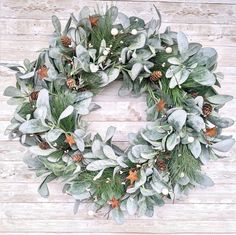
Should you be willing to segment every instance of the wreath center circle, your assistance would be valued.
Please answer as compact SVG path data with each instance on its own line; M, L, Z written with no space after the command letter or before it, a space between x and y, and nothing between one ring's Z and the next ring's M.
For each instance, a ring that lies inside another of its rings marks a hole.
M178 199L185 195L193 188L199 186L204 187L213 185L213 181L201 170L201 166L210 160L218 157L218 152L227 152L235 142L233 138L222 134L223 129L233 125L233 120L220 116L219 111L233 96L217 94L216 86L220 87L221 73L216 72L217 54L214 48L204 47L198 43L190 43L183 32L175 32L167 28L164 32L160 32L161 16L156 8L157 18L147 22L136 16L129 17L118 11L117 7L112 6L104 12L93 12L87 7L83 7L77 19L72 13L63 30L59 20L55 15L51 19L55 30L48 48L42 50L36 60L31 62L26 58L23 65L3 64L16 72L16 87L7 87L4 94L10 97L8 104L18 105L6 133L11 138L19 138L21 143L29 148L23 161L43 179L38 191L44 197L49 197L48 183L54 180L60 180L64 185L63 191L73 196L77 202L90 201L94 203L94 212L105 207L117 223L123 223L124 213L152 216L154 212L154 206L163 206L165 198ZM88 132L88 124L83 117L100 108L93 99L102 89L115 80L121 80L122 84L118 92L120 96L126 97L131 95L138 98L144 93L147 107L147 126L128 135L130 144L125 150L117 146L112 140L116 128L112 126L107 129L104 138L98 133L93 136Z

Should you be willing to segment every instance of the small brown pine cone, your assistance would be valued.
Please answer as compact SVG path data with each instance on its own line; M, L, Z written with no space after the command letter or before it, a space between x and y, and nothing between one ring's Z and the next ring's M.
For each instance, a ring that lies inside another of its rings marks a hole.
M160 160L158 159L156 163L157 168L161 171L165 171L167 167L166 164L164 160Z
M82 161L83 157L82 153L77 153L72 156L72 160L77 163Z
M75 79L74 79L70 77L70 78L67 79L66 84L69 89L74 89L76 87L76 83Z
M40 147L38 148L41 148L43 150L49 149L50 147L50 146L47 142L43 141L44 142L40 142L38 146Z
M47 69L46 65L44 65L40 67L37 72L38 74L40 79L42 80L46 77L48 77L48 67Z
M160 71L156 71L152 72L152 74L150 76L151 81L155 81L159 80L162 76L162 72Z
M202 110L203 112L204 117L205 117L209 116L212 112L213 108L209 103L205 103L203 106Z
M34 101L37 100L39 92L40 91L34 91L30 94L29 99L30 97L30 101Z
M62 36L60 39L63 46L65 47L69 47L71 44L71 39L67 36Z

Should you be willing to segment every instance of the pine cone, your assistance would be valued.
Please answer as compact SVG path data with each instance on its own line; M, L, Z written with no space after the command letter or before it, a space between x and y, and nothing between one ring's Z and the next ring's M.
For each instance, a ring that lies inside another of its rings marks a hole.
M209 116L212 112L213 108L212 107L209 103L205 103L203 106L202 110L203 112L204 117L205 117Z
M37 72L39 76L39 78L43 80L45 77L48 77L48 67L47 69L46 65L44 65L40 67Z
M152 74L150 75L150 79L153 81L155 81L159 80L162 76L162 72L160 71L156 71L152 72Z
M34 91L30 94L29 99L30 97L30 101L34 101L37 100L39 92L40 91Z
M63 46L65 47L69 47L71 44L71 39L67 36L62 36L60 39Z
M165 171L167 167L165 161L164 160L160 160L158 159L156 163L157 167L160 171Z
M50 147L50 146L47 142L43 141L44 142L40 142L38 146L40 147L38 148L41 148L43 150L49 149Z
M73 161L79 163L77 162L81 162L83 158L83 155L81 153L77 153L73 155L72 158Z
M67 79L66 84L69 89L74 89L76 87L76 83L75 79L74 79L70 77L70 78Z

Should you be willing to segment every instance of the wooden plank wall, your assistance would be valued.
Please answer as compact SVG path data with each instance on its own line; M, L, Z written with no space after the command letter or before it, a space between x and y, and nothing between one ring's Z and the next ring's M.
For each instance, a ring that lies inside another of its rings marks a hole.
M8 141L3 132L15 108L6 105L6 97L3 97L2 93L6 86L14 84L14 74L6 69L1 68L0 73L0 192L0 234L30 234L34 235L53 234L114 234L231 234L236 234L236 147L228 154L229 158L222 159L212 163L205 167L206 171L215 181L215 186L205 190L194 190L189 197L174 204L168 202L163 208L157 208L154 218L145 218L127 217L126 224L119 226L99 213L92 217L87 214L89 205L82 205L79 215L73 215L73 199L66 195L61 195L61 185L57 183L51 183L51 197L47 199L41 198L37 193L38 180L27 168L22 162L24 148L17 143ZM155 14L151 6L155 3L162 13L163 21L162 29L169 25L175 30L182 30L189 36L190 40L200 42L207 46L215 47L219 53L219 71L225 72L225 79L222 85L222 92L231 95L235 95L236 75L236 0L166 0L152 1L134 0L112 2L127 14L140 16L149 19ZM20 62L26 57L31 59L35 58L39 49L47 46L48 37L53 29L50 20L52 14L57 14L64 24L71 12L77 13L84 5L95 6L97 4L101 7L110 2L85 0L81 1L71 0L64 1L60 0L1 0L0 31L0 62ZM120 144L125 144L128 132L134 132L145 125L145 97L136 99L129 97L123 98L117 97L117 90L120 84L116 82L107 88L94 99L103 108L88 116L87 120L91 121L91 130L104 133L105 127L112 125L117 126L118 130L115 139ZM231 103L226 105L221 115L233 116L235 120L236 106L235 98ZM236 126L227 129L226 132L235 136Z

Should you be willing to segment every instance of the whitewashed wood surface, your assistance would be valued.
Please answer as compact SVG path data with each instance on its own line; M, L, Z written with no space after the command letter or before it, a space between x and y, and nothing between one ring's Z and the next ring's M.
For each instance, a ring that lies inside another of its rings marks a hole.
M211 163L204 167L206 171L215 181L215 186L206 190L196 189L185 199L174 204L168 200L163 208L157 208L153 218L140 217L142 218L128 217L124 225L117 225L111 220L105 219L101 213L92 217L87 214L90 205L83 205L78 215L73 215L73 200L70 196L61 194L61 186L58 182L50 184L51 196L47 199L42 198L36 193L39 181L27 168L22 161L23 154L25 149L15 141L9 142L3 133L15 108L6 104L6 98L2 94L4 89L9 85L14 85L14 73L4 68L0 68L0 234L9 235L25 234L40 235L100 234L114 235L121 234L236 234L236 146L227 154L229 157ZM162 13L163 21L163 29L169 24L173 30L182 30L188 35L190 40L200 42L205 46L215 47L219 53L219 70L225 74L221 92L235 96L236 88L236 0L171 0L149 1L137 0L123 1L112 2L119 7L122 11L130 15L137 15L149 20L154 14L152 5L156 4ZM108 1L44 0L0 0L0 62L21 62L26 56L30 59L36 58L38 50L47 46L48 37L52 32L53 28L50 21L51 15L56 14L61 19L63 25L71 12L77 13L84 5L103 7ZM120 83L116 82L105 89L95 100L103 108L87 116L87 120L91 122L90 129L104 134L106 127L112 125L117 127L117 133L114 140L120 145L126 145L127 133L134 132L146 125L145 120L145 97L135 98L130 97L120 98L117 94ZM236 121L236 99L222 109L222 115L231 116ZM226 133L236 135L236 126L226 129Z

